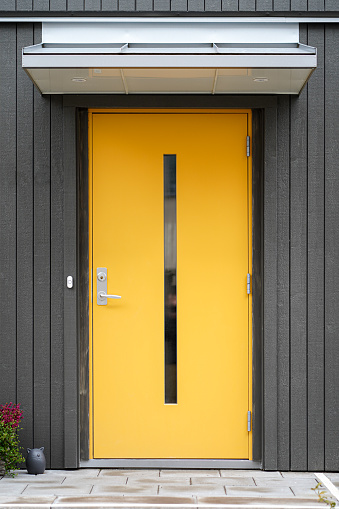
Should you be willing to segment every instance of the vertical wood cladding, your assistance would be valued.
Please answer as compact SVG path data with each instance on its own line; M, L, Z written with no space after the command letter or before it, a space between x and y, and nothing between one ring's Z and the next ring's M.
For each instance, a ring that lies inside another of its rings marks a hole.
M0 54L1 66L4 73L0 81L0 121L2 128L0 143L2 155L0 197L1 216L0 243L1 277L0 281L1 305L0 349L1 369L0 403L16 401L21 403L24 413L21 441L24 447L45 447L47 467L58 468L64 466L63 431L64 398L63 361L63 173L62 150L63 129L62 98L42 96L33 86L21 66L21 51L23 46L31 45L41 40L41 26L28 23L15 25L6 23L0 25Z
M1 0L1 10L5 12L12 12L16 11L19 13L28 12L32 13L37 12L44 14L47 12L60 13L60 11L66 11L74 13L84 12L90 15L94 13L105 12L109 12L113 14L117 11L130 12L145 12L152 11L159 12L163 11L174 12L197 12L202 11L209 12L213 11L222 13L235 12L249 13L254 12L259 12L265 14L269 12L281 13L283 14L289 11L293 11L297 13L324 12L329 13L338 11L337 0L187 0L66 0Z
M339 77L339 30L337 25L311 24L301 30L302 41L318 48L318 68L300 97L278 96L277 109L273 108L265 127L264 202L264 279L263 283L264 327L264 465L265 469L298 470L339 470L339 437L337 430L339 407L339 346L338 273L337 268L339 237L339 143L339 103L337 97ZM21 48L40 40L40 25L4 23L0 25L0 62L2 70L0 84L1 161L0 210L1 218L0 241L0 299L0 355L1 369L0 402L17 401L23 403L24 417L21 439L24 447L45 446L48 468L77 467L77 330L76 285L73 293L65 290L65 272L76 274L76 230L66 227L65 218L72 218L74 228L76 211L75 133L76 126L73 108L64 108L61 96L41 96L21 68ZM223 8L253 4L246 0L221 0ZM49 4L63 8L64 1L51 0ZM273 6L287 4L282 0L274 0ZM97 2L86 2L87 7L95 8ZM73 1L74 9L86 3ZM111 2L103 0L101 5L108 7Z

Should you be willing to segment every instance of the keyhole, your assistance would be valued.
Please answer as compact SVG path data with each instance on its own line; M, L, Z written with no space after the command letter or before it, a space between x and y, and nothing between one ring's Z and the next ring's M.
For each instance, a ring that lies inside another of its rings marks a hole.
M103 272L99 272L101 273L98 273L97 277L100 282L101 280L101 282L106 280L106 274Z

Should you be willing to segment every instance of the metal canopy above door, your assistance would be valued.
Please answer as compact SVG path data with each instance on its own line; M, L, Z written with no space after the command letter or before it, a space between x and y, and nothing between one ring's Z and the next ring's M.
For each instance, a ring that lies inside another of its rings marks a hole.
M266 94L299 94L317 65L316 49L298 42L298 23L266 24L240 23L235 27L226 22L217 24L207 21L200 24L193 20L177 23L167 21L161 26L161 21L143 24L141 19L136 25L130 22L96 23L52 23L43 29L43 40L41 44L23 48L22 65L42 94ZM213 43L212 36L218 37Z

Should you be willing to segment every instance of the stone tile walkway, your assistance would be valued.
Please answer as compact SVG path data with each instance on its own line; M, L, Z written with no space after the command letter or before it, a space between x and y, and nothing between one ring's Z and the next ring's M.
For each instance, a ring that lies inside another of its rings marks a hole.
M153 509L202 508L255 509L319 509L331 506L325 503L319 503L317 494L312 490L318 483L317 474L297 472L273 472L254 470L167 470L82 469L78 470L48 470L42 475L32 476L21 470L15 478L4 477L0 479L0 508L22 508L35 507L40 509L97 508L137 509L148 508ZM339 486L339 473L327 473L326 476L331 486ZM327 488L322 488L329 502L335 502L339 508L339 502Z

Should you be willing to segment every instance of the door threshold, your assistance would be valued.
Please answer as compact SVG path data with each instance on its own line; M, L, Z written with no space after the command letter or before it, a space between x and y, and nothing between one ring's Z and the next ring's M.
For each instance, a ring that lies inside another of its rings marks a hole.
M183 469L262 469L262 465L261 462L249 460L237 460L215 459L172 459L93 459L80 461L80 468L156 468Z

